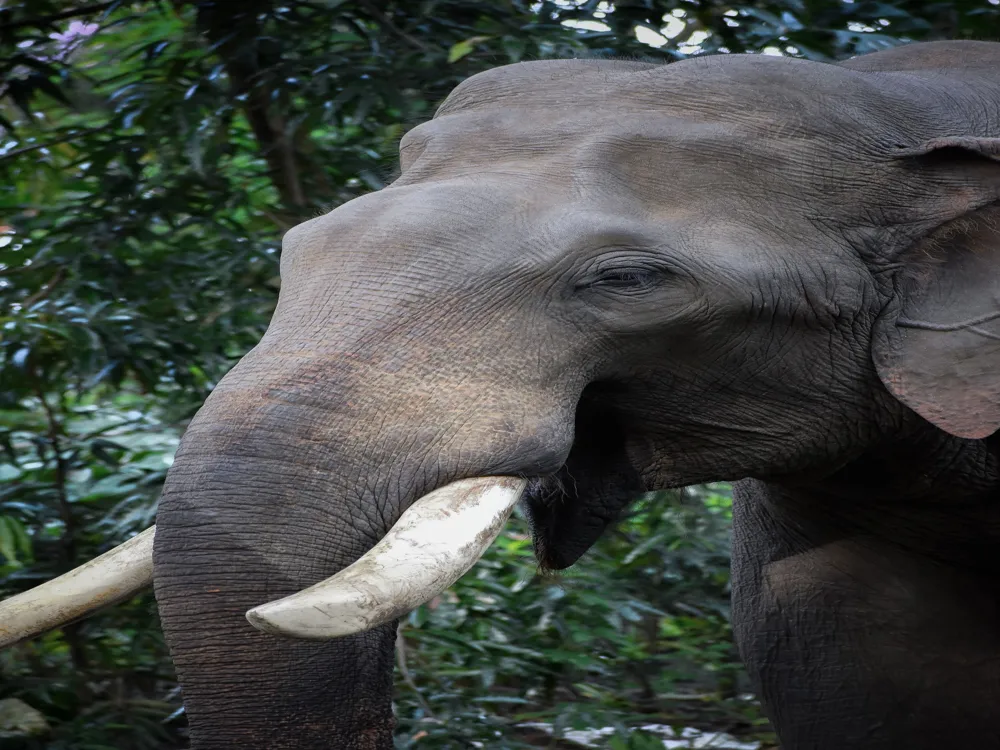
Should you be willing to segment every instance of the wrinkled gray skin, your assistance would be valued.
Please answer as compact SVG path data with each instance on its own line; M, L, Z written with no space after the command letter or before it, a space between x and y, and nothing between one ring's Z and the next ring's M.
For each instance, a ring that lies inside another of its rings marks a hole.
M580 60L523 63L480 74L459 86L431 121L412 130L401 143L402 176L390 186L295 228L284 237L281 299L268 333L219 385L189 428L163 494L155 542L156 588L163 624L183 686L194 748L385 749L391 747L392 626L326 643L288 641L252 630L243 612L328 577L367 551L416 497L456 479L508 473L534 479L528 501L539 561L552 569L571 565L641 490L735 479L734 620L740 650L787 750L1000 748L1000 432L1000 44L919 44L834 65L762 56L709 56L666 65Z

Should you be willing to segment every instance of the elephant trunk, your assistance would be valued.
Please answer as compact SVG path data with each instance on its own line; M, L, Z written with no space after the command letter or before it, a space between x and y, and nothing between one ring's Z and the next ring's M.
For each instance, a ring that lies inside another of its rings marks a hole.
M153 551L153 577L163 629L179 677L195 750L235 747L385 749L392 748L391 689L396 617L446 587L467 569L496 536L529 477L552 475L565 461L572 441L572 397L551 402L498 388L491 367L454 386L445 363L417 356L409 368L381 355L346 351L307 351L304 342L276 337L257 346L221 381L187 429L161 495ZM148 581L148 557L134 575L121 577L121 548L85 568L116 574L107 586L89 580L83 589L123 596ZM17 640L58 624L64 608L43 600L44 617L24 622L24 600L0 604L20 617L8 639ZM39 596L80 588L76 573L33 595L27 603L36 615ZM74 609L74 617L100 607L105 597L98 594ZM413 518L437 528L437 534L415 533ZM149 549L150 531L124 550ZM378 543L383 556L362 559Z
M163 628L181 684L191 729L192 749L209 750L228 748L386 750L392 747L391 691L395 633L395 622L328 642L293 640L254 629L244 614L258 605L292 595L347 567L370 549L395 521L404 498L383 496L374 502L355 487L344 486L362 470L346 463L335 447L310 440L300 426L316 419L316 413L291 406L261 420L259 404L249 412L231 393L214 396L190 426L168 478L160 503L154 552L156 592Z

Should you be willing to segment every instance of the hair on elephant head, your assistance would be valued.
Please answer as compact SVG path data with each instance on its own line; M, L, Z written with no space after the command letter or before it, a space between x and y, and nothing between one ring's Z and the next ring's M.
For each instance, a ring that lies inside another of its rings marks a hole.
M391 185L290 230L283 240L280 300L267 334L217 386L187 431L163 492L155 541L155 584L163 625L183 687L194 748L391 748L393 619L454 581L495 536L523 489L540 564L558 569L577 561L640 491L735 479L734 622L740 649L787 750L913 748L1000 745L993 709L1000 697L1000 602L990 582L1000 529L1000 110L1000 44L960 42L913 45L834 64L752 55L706 56L666 65L590 60L539 61L496 68L461 83L429 121L408 132L400 146L401 175Z

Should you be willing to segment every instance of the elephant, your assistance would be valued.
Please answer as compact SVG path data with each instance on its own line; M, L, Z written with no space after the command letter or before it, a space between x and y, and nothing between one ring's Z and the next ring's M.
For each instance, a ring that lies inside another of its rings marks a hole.
M530 519L538 563L549 570L572 566L639 493L709 481L733 481L733 625L737 648L785 750L1000 748L1000 166L1000 43L920 42L832 63L753 54L697 56L668 64L588 59L533 61L499 67L468 78L400 142L400 174L392 183L292 228L283 238L280 297L263 339L219 383L188 427L162 493L156 527L122 553L0 605L7 643L128 595L152 579L166 637L184 692L193 748L386 750L392 746L391 680L396 617L444 588L476 560L518 501Z

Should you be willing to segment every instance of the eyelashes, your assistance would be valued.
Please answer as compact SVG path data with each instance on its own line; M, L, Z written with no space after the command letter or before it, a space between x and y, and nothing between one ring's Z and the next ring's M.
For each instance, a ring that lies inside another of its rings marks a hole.
M577 283L576 288L578 292L590 290L603 291L620 294L640 294L656 289L668 274L664 270L645 267L628 266L620 267L606 268L591 274Z
M642 288L655 285L661 275L656 272L645 269L628 268L624 269L613 269L605 272L592 282L590 286L594 285L617 289L627 289Z

